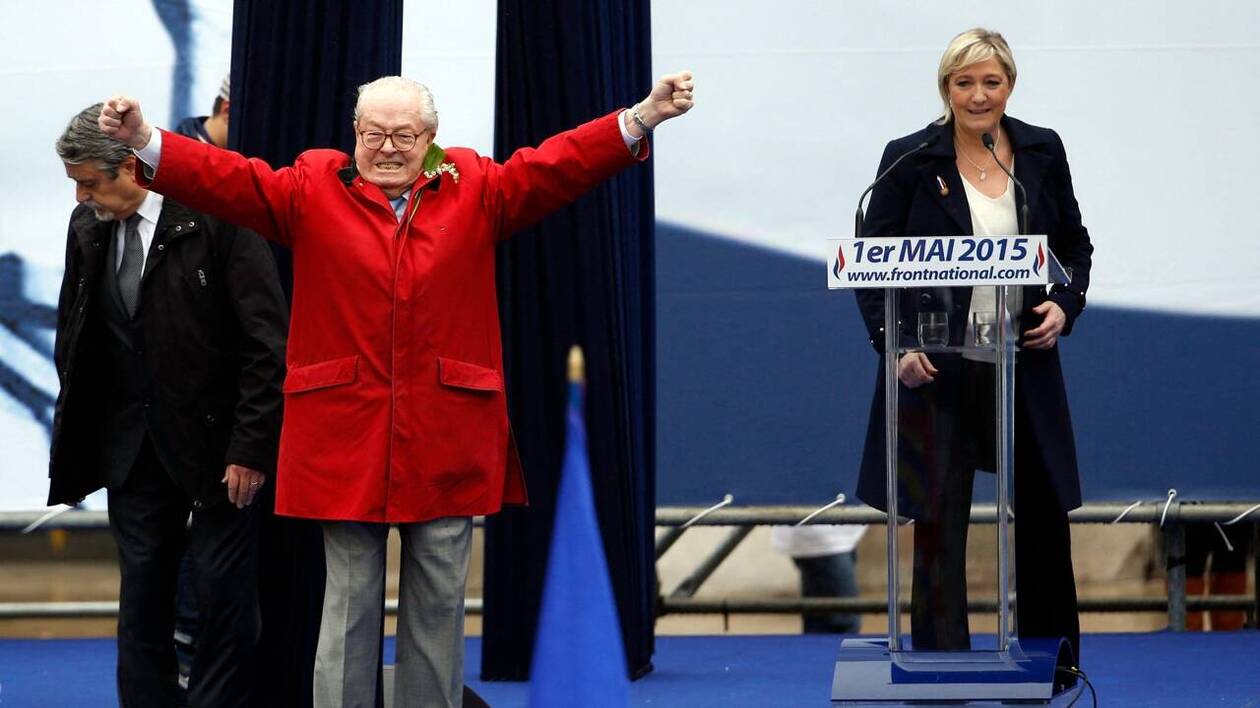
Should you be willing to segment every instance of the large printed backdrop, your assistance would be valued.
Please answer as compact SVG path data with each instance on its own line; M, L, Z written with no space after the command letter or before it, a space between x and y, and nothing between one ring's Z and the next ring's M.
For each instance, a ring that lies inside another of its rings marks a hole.
M826 293L822 236L850 234L857 195L872 179L885 142L923 126L940 114L934 72L950 37L977 24L1001 30L1013 46L1020 74L1008 110L1026 121L1055 128L1065 141L1082 212L1096 247L1089 308L1061 347L1087 499L1161 499L1174 487L1181 498L1260 498L1254 462L1260 455L1260 375L1260 298L1251 177L1260 146L1250 135L1260 118L1260 102L1250 79L1260 67L1260 9L1223 0L1189 4L1168 0L1136 5L1089 2L954 3L802 1L761 5L704 1L654 3L654 55L658 69L686 64L698 73L697 109L688 119L662 129L657 141L659 293L659 488L662 501L714 502L730 491L738 502L825 503L853 487L877 367L850 293Z
M1249 133L1260 120L1260 100L1247 88L1260 69L1260 9L1224 0L1191 5L1165 0L1133 9L1074 0L1001 6L977 2L925 5L905 0L867 4L798 0L776 3L658 0L653 2L655 73L686 67L696 72L698 108L656 137L659 297L658 410L660 502L697 504L733 491L739 502L822 503L853 486L875 367L850 295L825 291L822 239L848 231L856 196L871 178L884 142L932 121L940 107L933 79L941 50L955 32L979 24L1002 30L1014 47L1021 74L1009 110L1021 119L1056 128L1065 140L1081 207L1097 247L1090 307L1063 351L1088 498L1159 498L1172 486L1184 497L1251 498L1260 496L1257 480L1260 312L1250 173L1260 149ZM128 0L109 3L69 1L8 7L0 48L0 89L11 98L0 122L0 147L11 160L0 187L0 508L42 508L46 490L47 434L58 383L51 362L52 319L73 192L51 147L68 117L114 92L136 94L159 124L208 111L229 59L231 0ZM403 72L432 86L442 118L438 142L492 152L495 2L452 3L415 0L406 5Z
M229 66L233 0L116 0L105 3L82 0L59 0L53 3L24 3L5 8L4 28L0 30L0 88L9 98L0 121L0 150L10 157L10 168L0 174L0 509L43 509L47 493L48 438L58 381L51 360L55 306L63 265L68 217L74 205L74 192L52 147L69 118L82 109L117 92L138 97L152 123L168 127L187 115L207 115ZM419 38L404 49L403 72L431 85L440 106L442 143L473 146L488 155L492 148L495 4L488 0L464 3L414 2L406 5L405 36ZM103 493L88 500L91 506L103 505Z

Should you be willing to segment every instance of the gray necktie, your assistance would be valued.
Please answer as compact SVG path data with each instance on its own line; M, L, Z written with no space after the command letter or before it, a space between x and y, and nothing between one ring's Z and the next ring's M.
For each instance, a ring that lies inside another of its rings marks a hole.
M142 242L138 230L138 226L141 218L138 213L129 217L125 222L125 233L122 260L117 272L118 287L124 304L129 315L134 317L138 305L139 293L144 257Z

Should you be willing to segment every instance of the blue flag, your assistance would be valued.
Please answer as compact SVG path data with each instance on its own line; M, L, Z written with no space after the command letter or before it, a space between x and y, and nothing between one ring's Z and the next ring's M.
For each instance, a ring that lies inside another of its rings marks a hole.
M543 708L628 706L629 686L620 629L594 507L582 409L582 384L571 382L565 454L539 624L531 671L530 706Z

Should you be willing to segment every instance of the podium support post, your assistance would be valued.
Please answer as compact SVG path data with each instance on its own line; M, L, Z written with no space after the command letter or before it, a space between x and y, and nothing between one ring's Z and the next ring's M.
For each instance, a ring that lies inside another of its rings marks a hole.
M999 561L998 632L998 652L1008 651L1012 633L1010 618L1010 563L1012 559L1009 529L1009 483L1013 469L1014 373L1014 346L1017 335L1013 330L1013 319L1007 306L1007 287L995 285L998 321L997 334L997 356L995 396L997 455L996 485L997 491L997 544Z
M888 651L893 652L901 651L900 610L899 602L900 592L897 500L898 496L897 452L898 378L899 289L887 288L885 294L884 350L885 420L891 422L891 428L886 427L885 445L886 496L888 521L886 525L888 557L887 571L888 597Z

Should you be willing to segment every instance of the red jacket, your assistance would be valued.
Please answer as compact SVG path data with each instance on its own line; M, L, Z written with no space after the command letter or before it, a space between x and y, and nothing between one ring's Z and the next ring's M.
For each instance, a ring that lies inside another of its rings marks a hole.
M549 214L637 160L624 144L614 113L515 153L502 166L467 149L431 150L426 167L440 163L455 166L419 177L401 225L383 192L357 174L350 156L330 149L304 152L292 167L273 170L266 163L164 132L160 164L150 188L195 208L249 228L292 248L294 283L283 422L277 474L276 512L299 517L393 523L486 514L527 499L507 415L495 281L495 242ZM646 143L636 158L646 159Z

